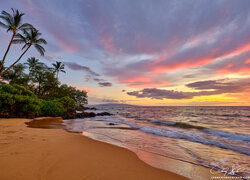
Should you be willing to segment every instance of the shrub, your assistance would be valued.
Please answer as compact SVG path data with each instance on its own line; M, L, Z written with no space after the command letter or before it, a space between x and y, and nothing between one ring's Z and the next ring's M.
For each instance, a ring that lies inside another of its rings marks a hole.
M38 112L41 107L41 101L37 98L35 94L21 86L17 85L2 84L1 86L0 84L0 110L1 114L7 114L10 116L35 116Z
M64 97L53 100L62 104L63 108L69 110L67 109L72 109L76 107L76 101L73 99L69 97L66 96Z
M63 107L63 106L60 102L56 101L48 100L43 100L42 102L42 106L39 113L39 116L58 116L66 112L66 111Z

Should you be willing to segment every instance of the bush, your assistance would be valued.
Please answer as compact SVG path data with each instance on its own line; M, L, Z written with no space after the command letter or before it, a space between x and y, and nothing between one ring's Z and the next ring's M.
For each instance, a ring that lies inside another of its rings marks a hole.
M43 100L42 102L42 106L39 113L39 116L58 116L66 112L66 111L63 107L63 106L60 102L56 101L48 100Z
M58 102L62 104L63 108L69 110L67 109L72 109L76 107L76 101L73 99L69 97L66 96L64 97L53 100L56 102Z
M40 108L41 108L41 101L37 98L35 94L21 86L17 85L2 84L1 86L0 84L0 110L1 114L4 114L8 116L19 116L17 117L24 116L34 116L38 113Z

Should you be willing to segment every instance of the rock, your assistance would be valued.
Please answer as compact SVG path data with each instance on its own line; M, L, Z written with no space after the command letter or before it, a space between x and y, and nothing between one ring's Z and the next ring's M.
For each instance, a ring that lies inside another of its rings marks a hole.
M109 116L114 115L108 112L102 112L100 113L95 114L98 116Z
M117 125L113 123L112 123L108 123L108 125Z
M39 128L49 128L57 126L58 127L62 126L62 117L38 117L40 118L36 118L31 121L24 123L28 125L28 127Z

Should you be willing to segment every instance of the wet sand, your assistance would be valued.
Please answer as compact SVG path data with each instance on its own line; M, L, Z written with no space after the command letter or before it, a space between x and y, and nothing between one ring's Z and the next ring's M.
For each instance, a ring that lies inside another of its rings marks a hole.
M96 179L105 180L134 180L132 179L153 180L162 179L177 180L186 179L186 178L173 173L152 167L142 161L131 151L105 143L93 140L76 133L69 133L62 129L51 129L27 128L25 122L31 121L26 119L0 119L0 179L7 180L33 180L37 179L56 180L98 180Z

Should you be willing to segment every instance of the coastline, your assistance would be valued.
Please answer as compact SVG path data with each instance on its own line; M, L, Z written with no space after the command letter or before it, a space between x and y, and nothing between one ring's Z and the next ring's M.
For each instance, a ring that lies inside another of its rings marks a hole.
M26 127L25 122L31 121L27 119L0 119L0 154L1 158L0 165L0 179L24 179L28 180L37 179L58 179L62 180L70 179L74 180L83 179L167 179L179 180L187 178L181 176L167 171L155 168L145 163L136 156L136 154L126 149L109 144L93 140L76 133L69 133L62 129L50 129L30 128Z

